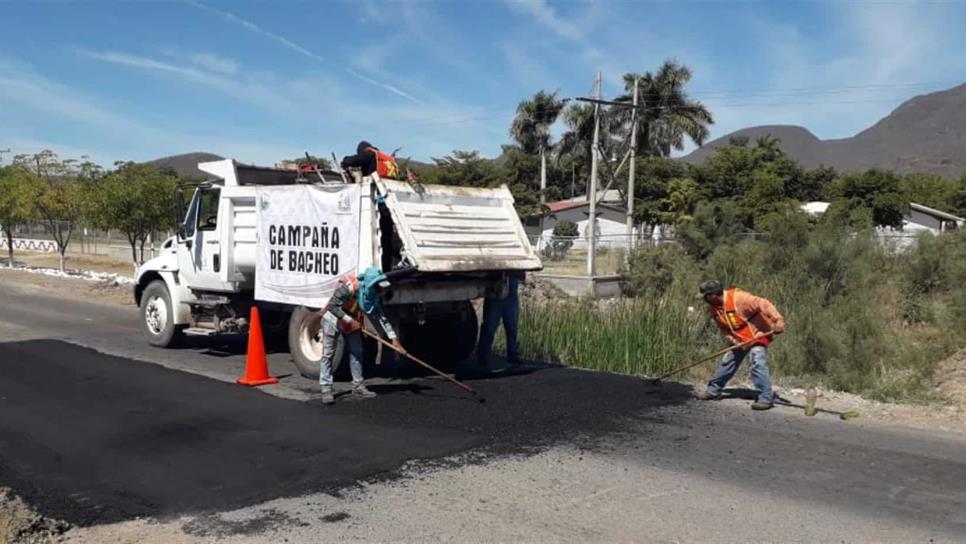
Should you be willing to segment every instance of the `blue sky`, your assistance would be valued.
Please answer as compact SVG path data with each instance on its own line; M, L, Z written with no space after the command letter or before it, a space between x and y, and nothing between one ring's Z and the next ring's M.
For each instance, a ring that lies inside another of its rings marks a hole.
M107 166L118 160L145 160L187 151L209 151L265 165L306 152L348 154L360 138L424 161L457 149L477 149L487 156L497 156L518 101L540 90L559 90L562 96L589 95L597 69L604 73L604 95L619 94L623 72L653 70L666 58L677 58L695 71L689 91L713 110L713 137L748 125L803 124L821 138L847 137L874 123L907 98L966 82L966 3L794 2L601 2L536 0L415 2L225 2L188 0L165 2L0 2L0 147L28 153L51 147L64 156L87 155Z

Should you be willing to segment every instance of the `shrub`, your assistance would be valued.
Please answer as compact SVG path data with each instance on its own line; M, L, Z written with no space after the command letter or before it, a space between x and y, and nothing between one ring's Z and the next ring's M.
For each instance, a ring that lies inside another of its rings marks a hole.
M574 221L565 220L554 225L552 239L545 247L543 251L545 257L555 261L563 260L567 253L573 245L574 241L579 235L579 230L577 225Z

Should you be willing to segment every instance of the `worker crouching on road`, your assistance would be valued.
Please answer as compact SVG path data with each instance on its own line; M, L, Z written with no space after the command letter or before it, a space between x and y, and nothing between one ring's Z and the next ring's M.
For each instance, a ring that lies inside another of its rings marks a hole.
M352 396L370 398L376 395L364 385L361 330L366 316L379 327L396 348L402 349L401 345L390 322L376 300L375 288L387 289L390 285L386 276L371 266L359 275L349 274L340 278L338 286L322 311L321 339L323 351L320 367L320 382L323 404L334 404L332 363L339 333L344 336L346 346L349 351L349 360L352 379Z
M742 361L748 356L751 360L751 377L757 392L757 399L750 407L755 410L766 410L772 408L774 397L768 366L767 347L776 335L784 332L784 318L770 301L736 288L725 290L718 281L706 281L700 285L700 296L707 302L711 314L722 334L734 345L743 346L725 354L719 368L704 392L697 395L700 400L716 400L721 398L722 390L735 374Z

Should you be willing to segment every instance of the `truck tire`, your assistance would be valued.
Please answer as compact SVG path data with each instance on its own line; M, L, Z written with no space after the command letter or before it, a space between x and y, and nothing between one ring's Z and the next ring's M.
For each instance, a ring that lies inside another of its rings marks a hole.
M479 328L477 316L470 302L466 302L456 312L428 316L424 324L420 325L414 321L402 322L401 340L407 350L437 368L451 368L468 357L476 347Z
M322 355L322 344L317 339L321 324L321 316L316 311L300 306L293 311L289 320L288 333L288 347L294 363L302 376L309 379L318 380L320 371L320 363ZM333 375L337 370L342 362L344 351L344 340L339 334L333 361Z
M140 308L142 329L147 340L150 345L163 348L174 347L180 342L183 336L180 327L174 323L174 312L169 291L163 280L154 280L143 291Z

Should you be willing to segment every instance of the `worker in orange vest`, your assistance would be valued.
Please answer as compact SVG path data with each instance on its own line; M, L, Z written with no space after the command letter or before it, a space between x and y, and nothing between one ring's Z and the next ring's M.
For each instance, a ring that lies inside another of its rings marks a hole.
M735 374L742 361L748 356L751 361L751 377L758 394L756 400L750 407L754 410L766 410L773 407L774 395L768 367L767 346L774 340L774 336L784 331L784 317L769 300L735 288L725 290L719 281L704 281L700 286L700 295L707 303L712 317L725 338L734 345L743 346L725 354L715 375L708 384L706 391L696 395L701 400L717 400L721 398L723 388Z
M351 167L359 168L363 177L377 173L380 178L397 179L399 174L398 166L394 157L378 149L367 141L362 141L358 144L356 155L348 156L344 157L340 164L343 169L347 169Z

